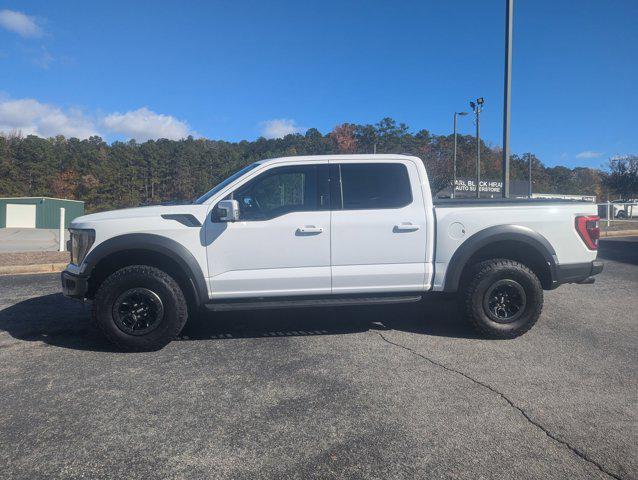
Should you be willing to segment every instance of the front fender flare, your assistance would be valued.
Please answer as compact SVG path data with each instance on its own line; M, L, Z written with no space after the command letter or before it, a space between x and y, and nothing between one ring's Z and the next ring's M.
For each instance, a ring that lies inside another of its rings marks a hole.
M189 250L181 244L169 238L159 235L140 233L134 233L113 237L95 246L88 254L83 262L82 274L88 277L99 261L114 253L130 250L144 250L156 252L167 256L174 260L186 275L189 280L196 303L199 307L208 300L208 291L205 278L198 262Z

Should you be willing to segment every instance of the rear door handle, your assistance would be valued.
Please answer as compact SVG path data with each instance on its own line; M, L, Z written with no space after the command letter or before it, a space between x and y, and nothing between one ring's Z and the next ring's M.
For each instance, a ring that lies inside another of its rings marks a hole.
M404 222L402 223L394 226L394 231L397 232L407 232L416 231L420 229L419 225L416 225L409 222Z
M300 227L296 229L297 234L319 234L323 232L323 228L310 225L311 226L306 226Z

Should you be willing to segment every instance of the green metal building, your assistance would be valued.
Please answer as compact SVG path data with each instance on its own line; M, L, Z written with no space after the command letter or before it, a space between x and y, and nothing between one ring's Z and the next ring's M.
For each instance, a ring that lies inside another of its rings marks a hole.
M67 228L72 220L84 214L84 202L75 200L61 199L45 197L19 197L15 198L0 198L0 228L32 228L55 229L59 228L60 224L60 209L65 208L65 223L64 227Z

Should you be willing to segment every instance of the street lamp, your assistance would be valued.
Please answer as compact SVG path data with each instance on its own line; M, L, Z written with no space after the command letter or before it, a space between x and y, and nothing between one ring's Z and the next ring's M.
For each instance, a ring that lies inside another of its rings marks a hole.
M477 198L480 198L480 115L484 102L484 97L480 97L474 102L470 101L470 106L476 116L476 130L477 148L476 171L476 194Z
M452 193L450 197L455 198L455 193L457 174L457 120L458 116L464 116L468 114L467 112L454 112L454 140L453 163L453 176Z

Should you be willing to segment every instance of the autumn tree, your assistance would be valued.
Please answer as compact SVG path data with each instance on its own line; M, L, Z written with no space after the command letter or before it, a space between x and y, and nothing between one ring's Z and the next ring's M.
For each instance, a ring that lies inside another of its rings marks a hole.
M78 175L73 170L66 170L56 174L51 183L50 189L52 193L52 196L62 198L75 199L77 186Z
M330 135L336 146L337 151L340 153L354 153L357 147L356 140L354 135L355 129L354 125L348 124L343 124L335 127Z

